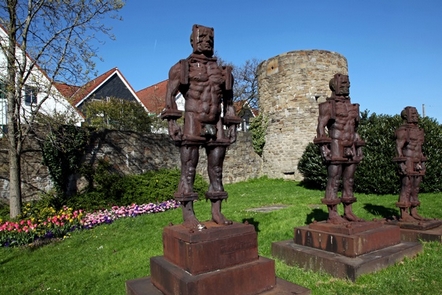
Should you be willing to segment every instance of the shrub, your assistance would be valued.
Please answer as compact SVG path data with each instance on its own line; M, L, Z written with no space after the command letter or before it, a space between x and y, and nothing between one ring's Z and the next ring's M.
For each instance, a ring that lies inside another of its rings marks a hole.
M324 164L320 155L320 151L319 146L313 143L309 143L306 148L298 164L298 169L304 177L302 184L308 188L325 190L327 179L327 174L326 165Z
M154 202L152 203L165 201L173 198L173 194L177 189L180 177L180 171L177 169L162 169L157 171L152 171L139 175L134 175L124 178L122 185L124 191L122 199L123 203L128 204L135 203L140 204ZM204 198L204 193L207 191L208 185L200 175L196 175L194 186L194 191L197 192L200 198Z
M94 185L90 187L86 192L76 195L68 200L68 206L75 208L80 208L88 211L92 211L97 209L108 208L115 205L122 206L133 204L157 203L166 201L173 198L173 194L177 189L180 177L180 171L177 169L163 169L156 171L151 171L137 175L133 175L121 176L112 170L112 167L106 162L100 162L93 174L88 176L92 178ZM200 198L203 198L208 186L207 182L198 174L195 179L194 189L198 194Z
M359 134L366 144L363 148L364 159L360 163L357 168L355 175L355 191L363 193L386 194L395 194L399 192L400 184L399 175L397 174L398 168L398 164L392 161L396 154L395 130L402 124L402 118L398 115L393 116L385 115L377 115L374 113L369 116L367 111L361 112L361 120L358 129Z
M419 123L420 127L424 130L425 136L425 142L423 146L423 153L429 159L426 163L426 173L422 182L421 187L422 192L442 192L442 125L437 123L435 119L426 117L421 119Z

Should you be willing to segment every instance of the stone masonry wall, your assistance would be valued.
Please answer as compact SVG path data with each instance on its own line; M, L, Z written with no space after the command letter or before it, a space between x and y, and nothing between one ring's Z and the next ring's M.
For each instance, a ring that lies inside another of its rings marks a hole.
M180 168L179 150L166 134L142 134L130 132L111 131L107 130L93 135L83 162L89 165L95 165L99 159L104 159L110 162L114 170L123 175L132 174L137 174L152 170L164 168ZM239 132L237 142L231 145L227 152L224 164L224 183L232 183L262 176L260 175L262 159L253 151L250 134L245 132ZM22 187L24 200L38 198L39 193L48 191L52 188L52 184L47 167L42 164L42 157L41 150L36 139L32 138L26 144L22 162ZM7 200L9 196L9 166L8 153L6 147L6 139L1 139L0 144L0 200ZM207 181L207 158L203 149L200 149L200 161L197 170ZM87 183L80 177L77 181L77 188L81 190Z
M268 116L269 122L266 134L263 155L263 167L262 174L272 178L281 178L301 180L302 176L297 169L297 165L308 143L312 142L316 134L316 130L318 114L318 104L331 94L329 87L329 81L337 73L348 74L347 59L338 53L321 50L304 50L284 53L261 63L258 69L258 80L260 100L260 110L264 116Z

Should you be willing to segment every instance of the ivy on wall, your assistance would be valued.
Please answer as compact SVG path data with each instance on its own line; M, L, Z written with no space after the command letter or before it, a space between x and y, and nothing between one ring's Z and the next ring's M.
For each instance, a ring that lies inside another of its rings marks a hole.
M57 198L62 202L70 195L69 186L71 176L76 174L80 170L81 160L85 153L85 149L88 143L89 138L89 134L88 130L71 125L61 125L56 129L51 130L44 141L43 141L41 146L43 159L43 164L47 166L57 194Z
M268 125L268 117L265 116L261 113L253 119L250 124L249 130L251 131L252 135L252 144L255 151L259 156L262 156L263 151L265 144L265 137Z

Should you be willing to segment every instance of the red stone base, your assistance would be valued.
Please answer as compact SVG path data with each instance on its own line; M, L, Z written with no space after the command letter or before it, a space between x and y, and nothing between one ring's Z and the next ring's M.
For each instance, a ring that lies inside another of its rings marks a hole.
M426 230L408 229L401 228L401 239L402 241L411 242L418 242L422 240L425 241L433 241L442 242L442 226Z
M163 295L163 293L156 288L151 282L150 277L138 278L140 279L131 280L126 282L126 289L127 295ZM260 295L307 295L312 294L310 290L281 279L276 277L276 284L274 288L259 294Z
M296 244L291 240L277 242L272 244L272 255L277 258L283 260L287 265L298 266L308 270L319 271L325 272L335 277L355 281L360 275L377 271L399 262L405 257L412 257L422 251L422 244L414 242L404 242L353 258L348 257L330 252Z
M165 228L163 232L163 240L164 256L151 257L150 262L151 277L126 282L127 294L134 295L149 294L154 295L158 294L175 295L225 295L236 294L240 295L271 294L310 294L310 290L291 283L276 279L274 261L269 259L258 256L257 245L257 236L253 226L237 223L226 226L221 226L211 222L204 223L207 228L200 231L190 230L181 225L170 226Z
M232 267L222 269L197 275L193 275L189 273L169 262L163 257L151 257L151 281L159 290L168 295L178 294L183 295L204 295L208 294L213 295L240 294L257 294L272 289L276 283L274 261L269 259L263 258L247 263Z
M314 248L331 252L353 258L357 256L398 244L401 240L399 227L385 225L380 222L355 222L339 225L323 222L310 224L309 226L299 227L295 228L294 240L295 244Z
M253 261L258 259L257 236L253 225L248 225L237 223L227 226L219 225L213 222L205 222L207 229L192 232L187 228L181 225L177 225L165 227L163 231L163 241L164 257L168 260L184 270L194 275Z

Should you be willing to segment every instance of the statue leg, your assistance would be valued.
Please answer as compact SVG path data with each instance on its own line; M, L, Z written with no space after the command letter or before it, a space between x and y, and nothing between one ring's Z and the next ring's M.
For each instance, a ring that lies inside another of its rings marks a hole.
M402 175L401 178L401 188L399 196L399 199L396 205L400 210L400 220L403 221L415 221L415 220L409 213L409 209L411 205L410 201L412 176L406 175Z
M410 215L415 219L420 221L425 220L425 218L419 215L417 211L417 208L420 204L419 197L418 199L419 188L422 178L422 176L413 176L411 180L410 202Z
M343 192L341 200L343 204L344 208L344 218L350 221L365 221L358 217L353 213L352 208L352 203L357 201L353 194L354 180L354 176L357 165L355 164L350 164L343 167Z
M222 175L223 163L225 156L226 150L226 146L208 146L206 148L208 167L207 167L209 179L210 183L208 191L206 194L206 198L211 200L211 205L212 219L216 224L221 224L228 225L233 223L232 221L227 219L221 212L221 206L222 200L227 199L228 195L224 190L222 182Z
M184 145L180 147L181 167L181 174L180 181L178 187L178 191L174 195L176 200L180 201L182 210L183 218L183 225L189 228L197 229L199 230L206 227L198 221L195 215L193 207L193 202L198 199L198 194L193 191L194 180L195 180L196 167L198 163L199 155L199 145Z
M328 175L325 198L321 200L322 203L327 205L329 215L327 222L337 224L348 222L338 214L337 208L338 204L342 201L337 197L337 193L339 188L340 178L342 170L342 165L337 165L331 164L327 166Z

